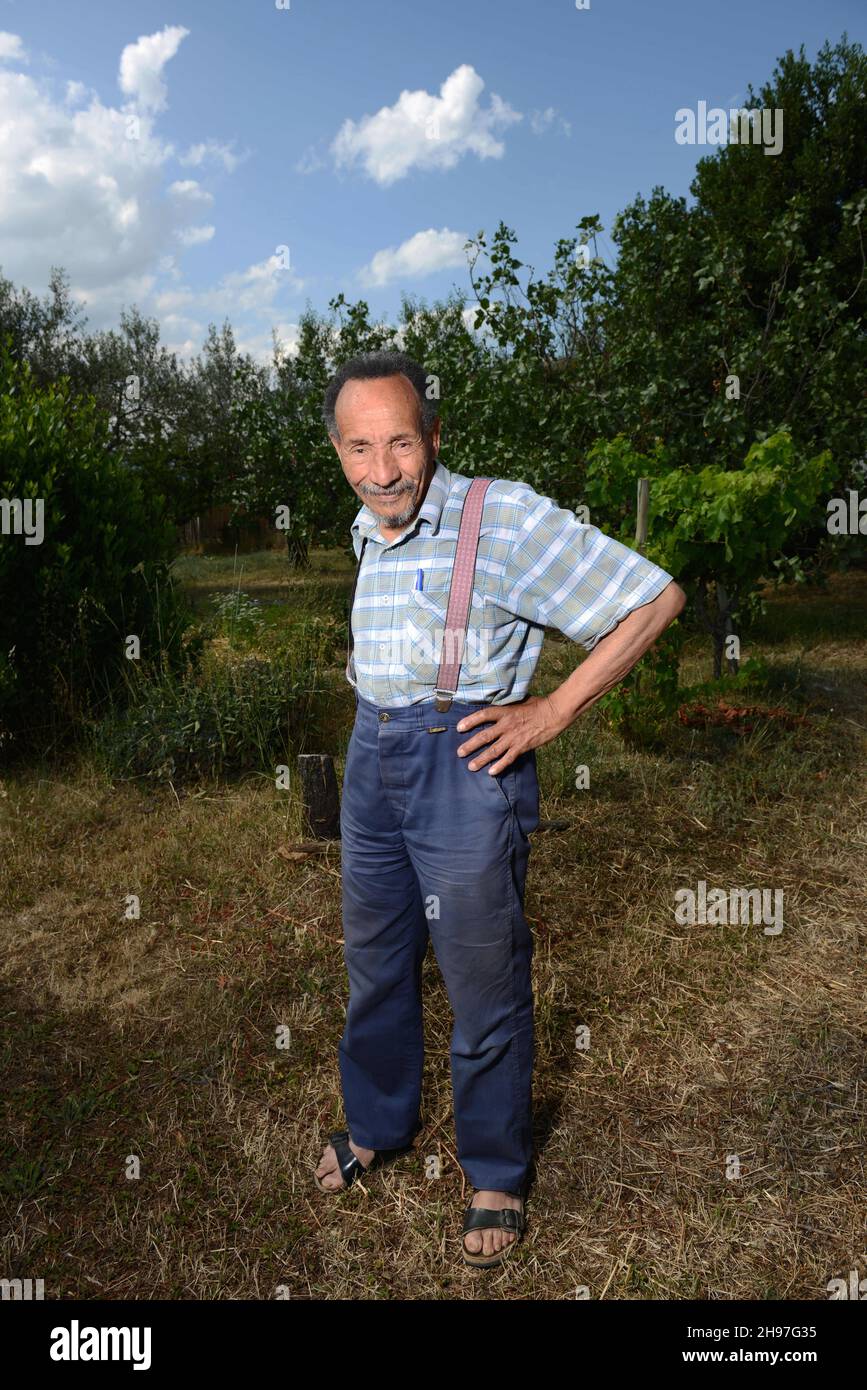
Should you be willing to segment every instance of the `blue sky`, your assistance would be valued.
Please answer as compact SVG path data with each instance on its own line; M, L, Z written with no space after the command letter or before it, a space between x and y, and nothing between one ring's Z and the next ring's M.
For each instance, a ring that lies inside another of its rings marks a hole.
M121 305L134 303L162 321L164 341L185 355L199 348L208 323L230 318L242 346L260 356L269 355L272 325L290 351L299 315L308 303L323 311L334 294L367 298L375 317L395 315L402 290L433 299L469 285L462 242L482 228L491 234L501 218L517 232L519 257L544 273L557 238L571 235L580 217L598 212L605 224L634 196L659 184L686 195L696 162L709 149L675 142L675 111L703 102L729 109L770 76L777 56L803 43L811 59L825 39L866 39L864 0L733 0L715 7L688 0L590 0L590 10L577 10L573 0L443 0L431 5L394 0L291 0L287 9L265 0L0 0L0 265L7 278L41 292L52 264L64 264L95 328L116 324Z

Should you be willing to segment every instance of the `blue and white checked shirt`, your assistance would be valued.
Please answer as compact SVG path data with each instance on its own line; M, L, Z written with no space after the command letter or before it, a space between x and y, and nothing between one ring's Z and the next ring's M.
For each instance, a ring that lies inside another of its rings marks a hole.
M631 611L651 601L673 580L670 574L594 526L578 522L574 514L520 481L493 480L485 495L470 614L456 700L503 704L525 699L540 656L546 627L556 628L589 651ZM442 648L449 588L463 501L472 479L448 471L438 459L424 500L415 521L395 539L387 540L379 531L379 518L364 504L350 527L357 558L367 537L352 613L355 683L361 696L379 706L403 706L433 699Z

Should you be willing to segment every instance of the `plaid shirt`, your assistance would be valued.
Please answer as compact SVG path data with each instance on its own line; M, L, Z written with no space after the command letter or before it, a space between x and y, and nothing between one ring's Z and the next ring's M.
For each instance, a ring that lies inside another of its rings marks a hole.
M545 627L554 627L589 651L631 611L651 601L673 580L671 575L639 554L522 483L504 479L492 481L485 496L469 620L456 700L503 704L525 699L542 650ZM392 541L382 536L377 516L364 504L350 527L357 558L367 537L352 613L354 684L362 696L378 706L403 706L433 699L442 647L450 582L462 506L471 478L447 471L439 459L415 521Z

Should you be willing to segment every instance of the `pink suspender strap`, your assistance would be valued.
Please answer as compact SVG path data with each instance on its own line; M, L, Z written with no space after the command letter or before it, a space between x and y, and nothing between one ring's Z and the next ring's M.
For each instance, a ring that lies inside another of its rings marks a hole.
M493 478L474 478L467 491L463 505L450 586L443 643L435 690L435 703L437 711L444 712L449 709L456 694L466 635L485 494Z

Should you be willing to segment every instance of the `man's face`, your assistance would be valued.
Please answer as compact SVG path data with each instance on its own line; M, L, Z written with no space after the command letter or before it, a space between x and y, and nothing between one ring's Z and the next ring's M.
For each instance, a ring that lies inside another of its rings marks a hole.
M334 412L340 437L330 436L350 486L379 519L381 531L398 532L410 524L423 500L439 446L440 428L437 419L427 437L422 432L420 405L411 384L406 377L400 375L376 379L346 382L338 396Z

